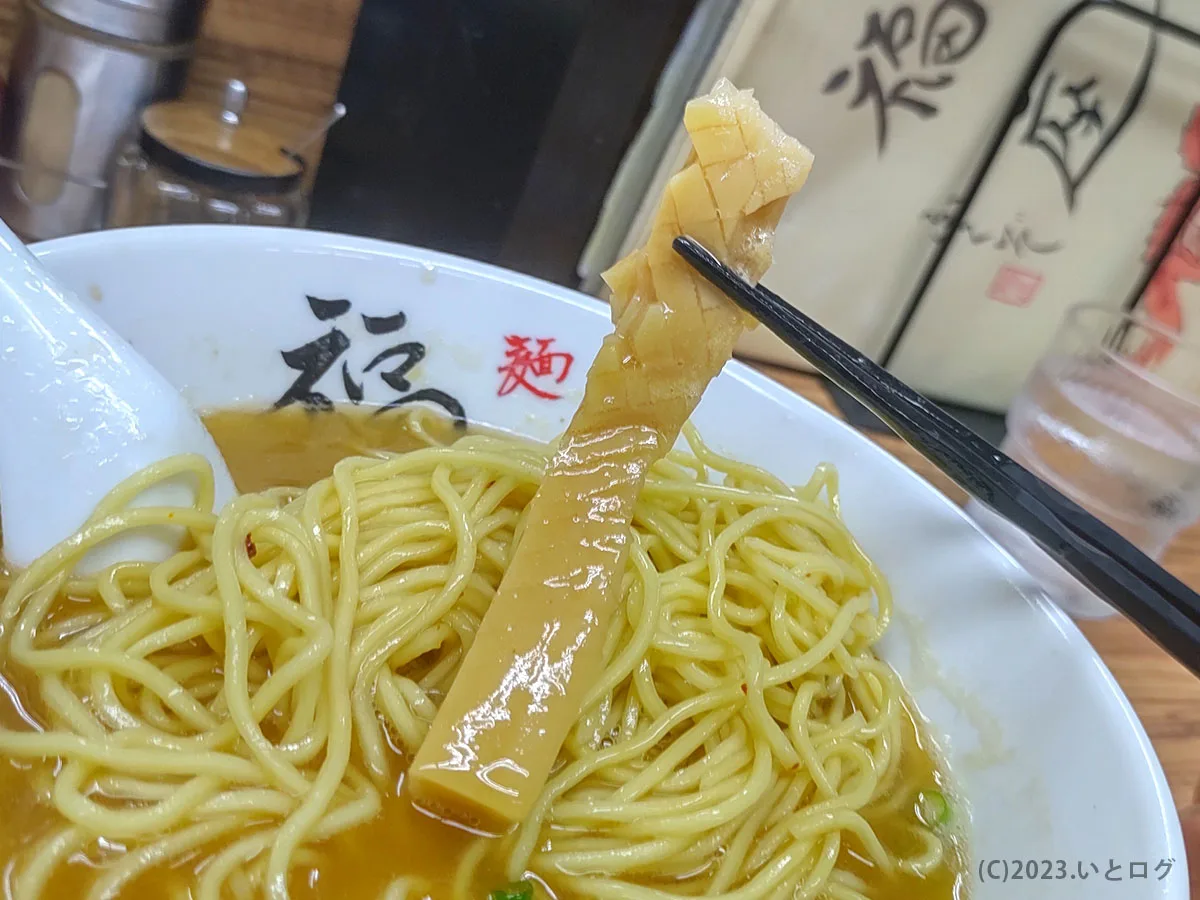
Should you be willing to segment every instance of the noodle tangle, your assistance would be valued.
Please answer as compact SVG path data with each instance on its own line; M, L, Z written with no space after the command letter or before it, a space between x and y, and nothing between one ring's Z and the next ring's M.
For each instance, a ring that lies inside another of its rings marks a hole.
M46 898L57 872L83 856L95 867L87 900L107 900L150 870L180 866L192 900L256 897L284 900L322 859L325 841L371 821L394 796L406 761L416 751L503 574L550 450L505 437L469 434L453 443L380 458L349 458L308 490L279 489L241 496L216 516L203 512L212 477L201 458L178 457L144 471L109 495L79 533L15 577L0 608L4 658L38 728L0 730L0 753L30 764L57 821L9 866L13 900ZM868 812L906 797L898 778L904 700L897 678L872 650L890 621L891 601L886 584L839 519L835 470L820 466L806 486L790 487L759 469L718 457L688 430L691 452L676 451L654 468L639 502L620 618L607 638L605 675L594 687L532 817L511 836L477 839L459 861L454 900L484 897L473 873L488 857L511 879L533 876L568 897L638 900L684 896L853 900L866 896L861 879L841 865L849 842L878 869L918 872L938 866L948 849L933 830L915 836L920 853L900 859L872 832ZM159 565L124 563L85 579L73 568L90 549L121 532L150 525L177 525L190 533L189 547ZM195 509L140 508L129 502L153 482L183 475L204 486ZM379 896L417 898L417 881L398 871Z

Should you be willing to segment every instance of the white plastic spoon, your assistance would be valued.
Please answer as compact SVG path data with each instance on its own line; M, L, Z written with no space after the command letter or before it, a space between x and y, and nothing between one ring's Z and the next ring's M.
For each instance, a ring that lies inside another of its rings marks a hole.
M44 267L6 226L0 221L0 514L4 555L10 563L22 569L80 528L106 493L129 476L151 464L180 453L199 453L207 458L215 469L217 509L235 495L232 479L212 439L198 417L172 385ZM93 571L113 560L161 560L177 549L180 530L166 527L136 531L110 541L87 555L82 568ZM157 484L139 497L136 505L190 505L196 493L187 479Z

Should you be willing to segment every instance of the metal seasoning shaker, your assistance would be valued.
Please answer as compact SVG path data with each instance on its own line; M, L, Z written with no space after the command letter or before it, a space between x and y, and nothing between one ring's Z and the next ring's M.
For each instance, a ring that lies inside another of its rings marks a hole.
M182 88L205 0L25 0L20 30L14 46L8 89L0 113L0 215L23 239L34 241L97 228L102 224L107 179L112 160L144 105L178 94Z
M113 172L107 227L192 223L247 224L302 227L307 221L307 200L303 186L305 163L299 152L285 148L285 141L276 133L245 115L248 92L241 80L228 81L222 104L189 100L168 101L152 105L141 114L140 127L127 147L119 154Z

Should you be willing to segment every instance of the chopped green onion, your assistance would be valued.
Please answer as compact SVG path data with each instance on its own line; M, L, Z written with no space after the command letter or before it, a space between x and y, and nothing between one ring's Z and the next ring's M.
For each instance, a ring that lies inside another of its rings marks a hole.
M915 806L918 819L928 827L933 828L943 826L949 823L951 816L951 809L948 801L944 794L935 790L926 790L918 793Z
M488 900L533 900L533 884L527 880L522 880L491 891L488 896Z

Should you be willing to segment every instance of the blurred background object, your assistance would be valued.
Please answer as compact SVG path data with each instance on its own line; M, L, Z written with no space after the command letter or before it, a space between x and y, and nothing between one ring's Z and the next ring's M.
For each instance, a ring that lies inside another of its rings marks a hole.
M0 216L26 240L44 239L99 227L102 216L108 172L115 150L141 107L151 100L179 93L192 51L203 0L141 0L113 3L102 0L30 0L22 10L0 122L0 156L8 163L0 172Z
M113 170L106 224L110 227L195 223L247 224L273 226L303 226L307 218L307 203L302 183L306 166L301 151L318 139L337 118L328 117L320 129L308 134L291 150L285 137L247 117L248 90L240 80L231 79L219 106L199 100L174 100L153 104L142 112L134 135L117 159Z
M1179 147L1197 102L1194 87L1200 77L1200 6L1181 0L1136 0L1132 3L1025 0L915 0L911 2L746 0L701 79L728 76L779 113L782 126L804 136L817 157L810 192L786 216L778 239L790 248L772 271L772 286L821 322L922 391L941 401L1001 415L1046 347L1067 308L1084 298L1116 309L1137 301L1152 233L1166 241L1189 211L1179 186L1196 183L1196 171ZM583 259L580 275L589 288L598 288L598 272L645 236L651 210L642 198L653 195L682 161L682 134L677 132L648 186L626 186L640 206L632 221L600 219L594 241L609 250ZM760 329L740 344L744 356L803 368L797 356ZM1174 211L1163 208L1174 193Z
M359 0L48 0L0 0L0 71L16 76L0 103L0 142L8 149L0 154L0 215L30 241L102 226L107 188L115 158L138 130L140 110L153 101L180 98L219 107L226 83L233 77L242 81L253 98L253 122L290 143L312 130L333 105L359 7ZM52 110L79 108L78 122L60 112L34 123L33 133L41 136L27 152L29 166L20 162L22 136L28 132L28 106L20 99L32 92L48 48L56 52L54 68L66 76L45 78L41 91ZM129 79L117 83L116 69L127 72L131 61L149 56L163 79L154 90L139 94ZM165 24L172 49L159 52L155 40L138 40L148 22ZM306 149L303 183L309 186L322 150L322 138ZM18 181L28 169L29 188L40 198L49 196L62 184L62 194L47 204L32 204ZM61 158L70 158L73 168L54 165ZM41 56L30 57L29 48L39 49ZM103 98L93 92L107 84Z
M704 56L705 41L688 22L708 21L707 31L719 34L735 4L732 0L523 0L502 4L481 0L399 3L393 0L364 0L339 97L352 112L330 139L313 191L312 227L404 241L485 260L574 286L578 261L624 154L652 107L657 89L673 59ZM687 94L695 87L695 69L680 89Z
M1103 521L1150 556L1158 559L1178 533L1200 519L1200 346L1192 346L1145 318L1086 304L1072 307L1007 414L1007 433L999 449ZM1115 611L1083 586L1012 525L972 499L966 506L970 515L1040 581L1050 597L1070 615L1099 618Z

